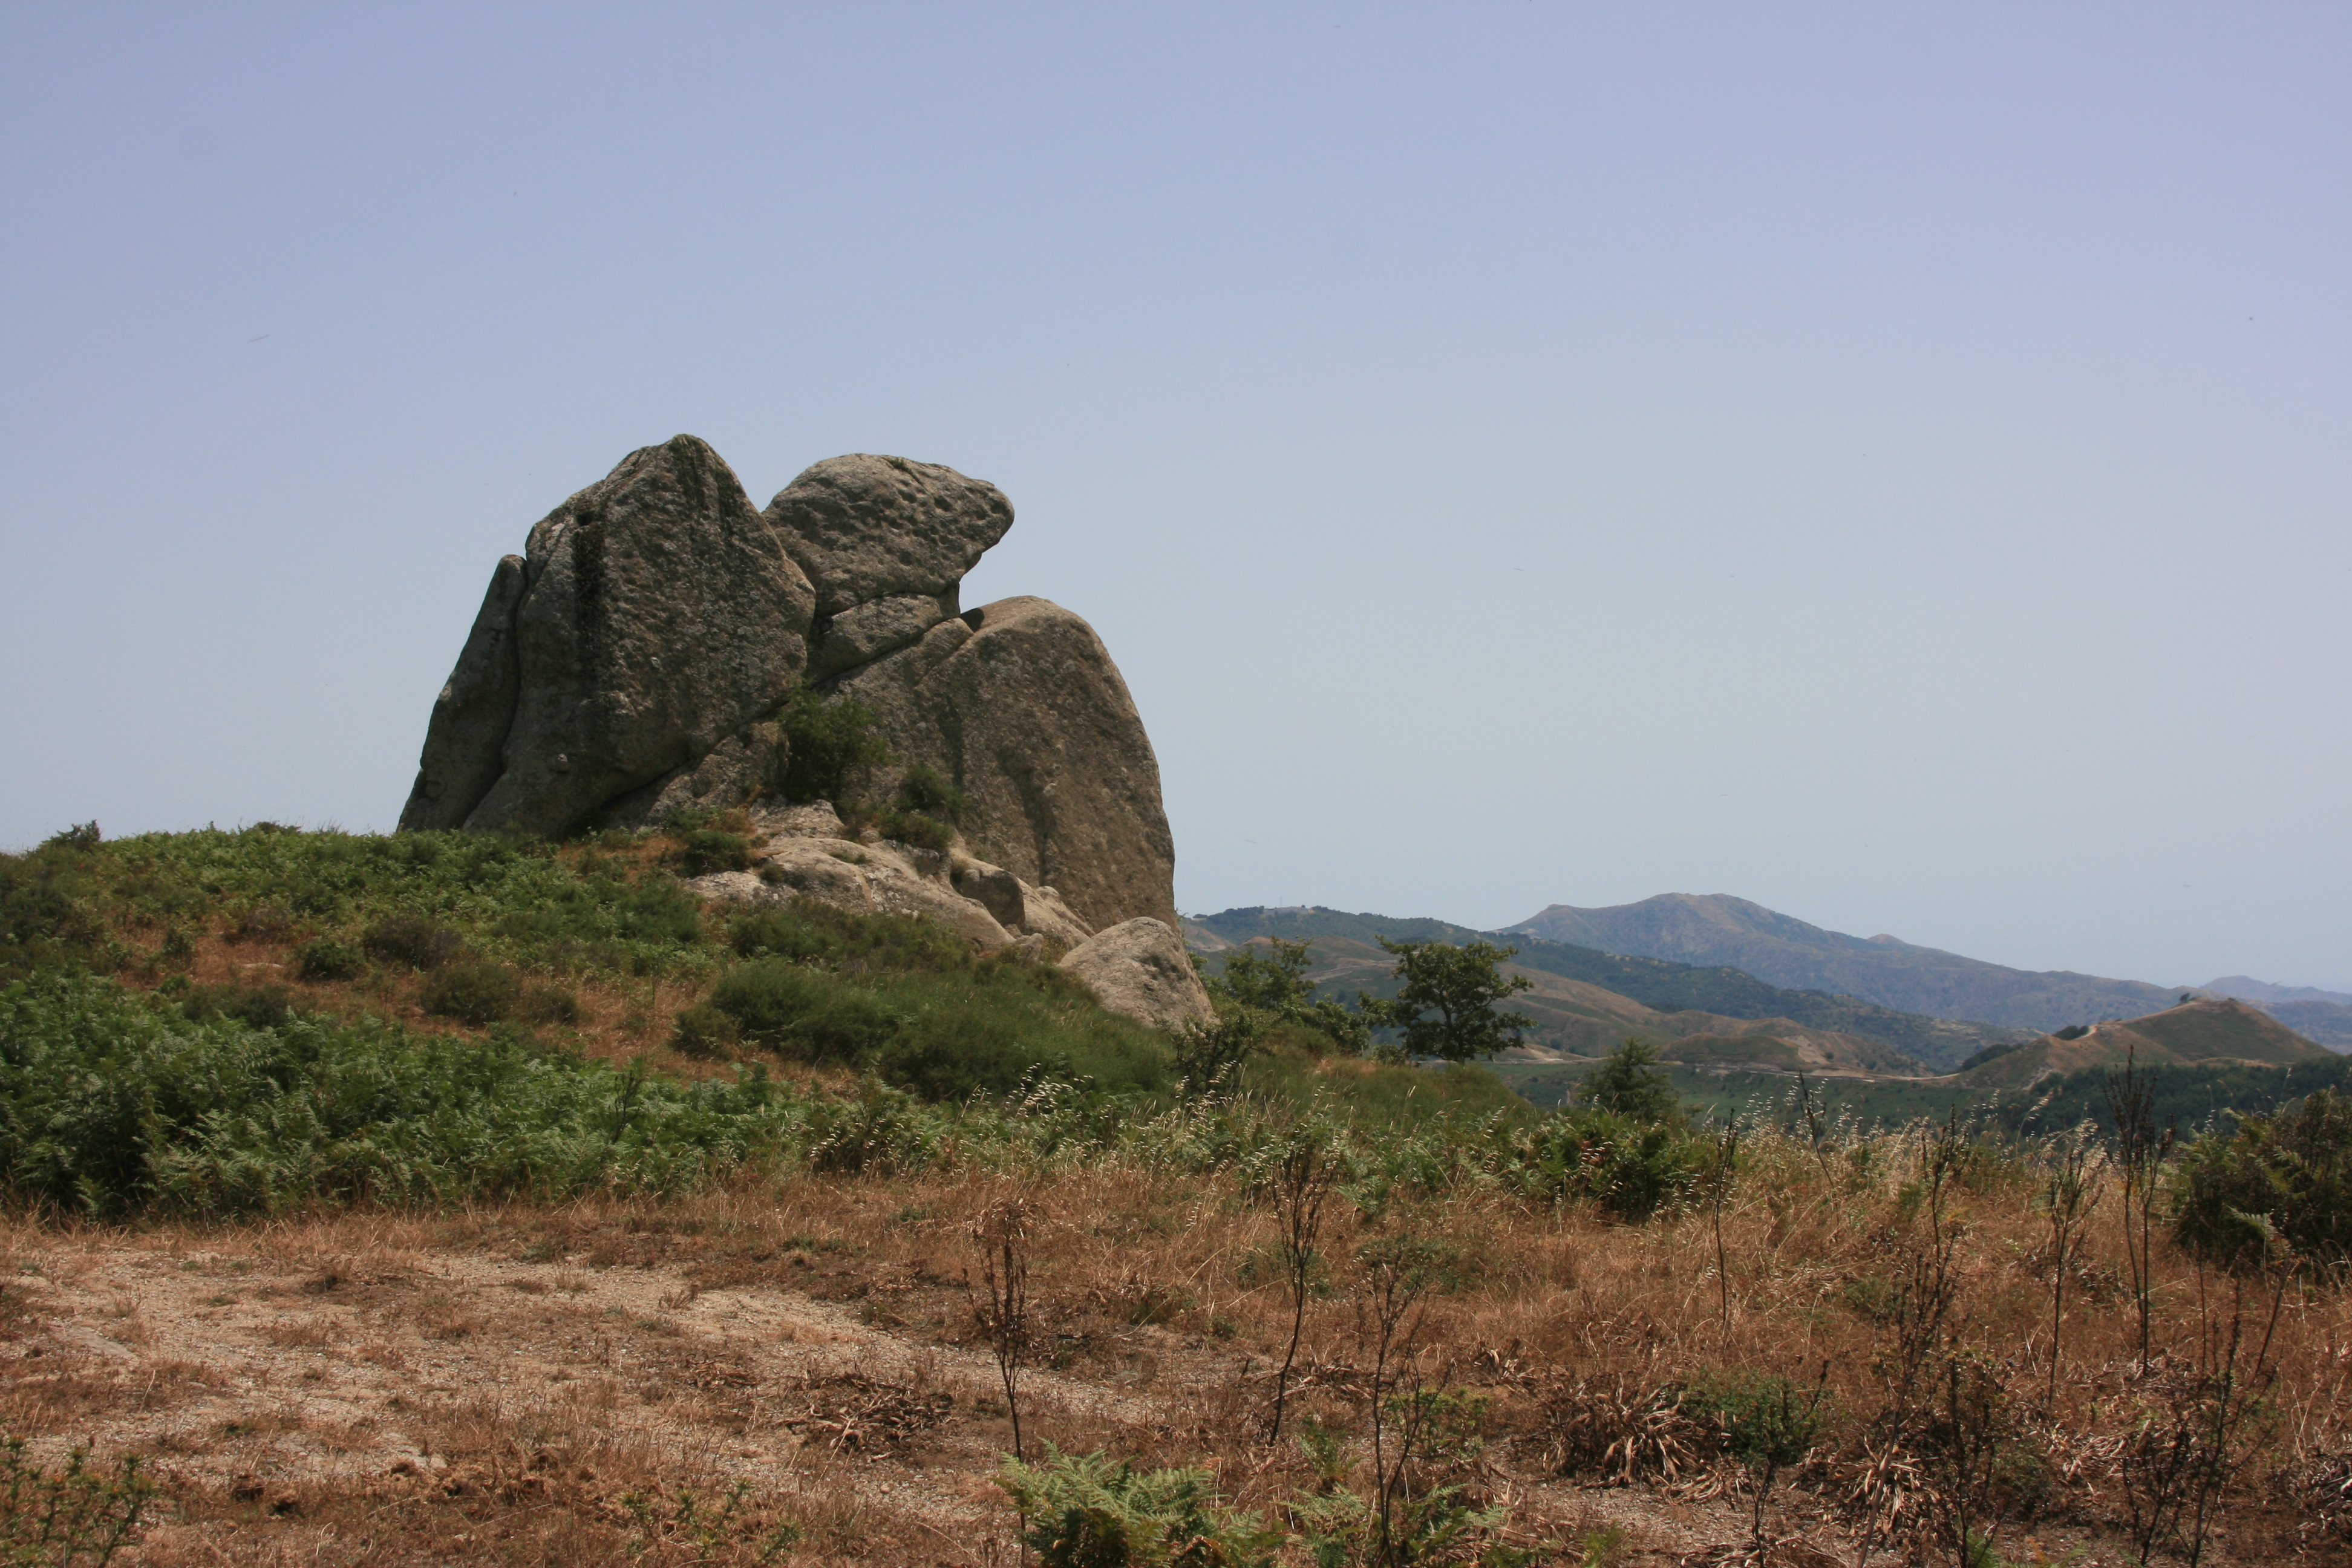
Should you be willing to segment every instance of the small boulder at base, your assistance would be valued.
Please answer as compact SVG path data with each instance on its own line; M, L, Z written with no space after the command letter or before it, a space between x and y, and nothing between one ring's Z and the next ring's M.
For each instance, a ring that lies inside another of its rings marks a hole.
M1128 920L1099 932L1066 954L1058 966L1086 984L1106 1008L1172 1031L1188 1023L1212 1023L1215 1016L1207 993L1176 930L1162 921L1143 917Z

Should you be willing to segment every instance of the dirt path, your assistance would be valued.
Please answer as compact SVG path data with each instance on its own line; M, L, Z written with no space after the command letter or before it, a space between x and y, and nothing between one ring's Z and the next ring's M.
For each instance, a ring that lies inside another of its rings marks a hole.
M391 1223L384 1236L262 1231L206 1238L15 1233L0 1319L0 1426L37 1435L33 1451L52 1461L72 1444L151 1455L173 1500L212 1499L150 1533L141 1559L148 1563L482 1561L576 1561L530 1521L563 1510L650 1542L683 1534L665 1497L691 1483L706 1510L738 1481L855 1557L978 1565L1013 1561L1008 1514L991 1478L1010 1437L997 1368L989 1355L875 1322L858 1306L772 1285L698 1289L689 1267L593 1264L585 1253L508 1256L418 1241L421 1226ZM1171 1331L1133 1330L1179 1369L1149 1390L1044 1370L1025 1374L1023 1408L1038 1426L1132 1449L1197 1413L1204 1366ZM1573 1533L1622 1528L1620 1563L1677 1562L1741 1533L1725 1504L1525 1481L1504 1489L1518 1510Z

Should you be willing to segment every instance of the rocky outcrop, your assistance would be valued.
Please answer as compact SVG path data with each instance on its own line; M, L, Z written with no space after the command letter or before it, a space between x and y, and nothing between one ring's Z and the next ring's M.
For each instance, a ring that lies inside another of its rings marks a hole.
M782 841L762 862L759 872L719 872L694 879L688 884L704 896L742 902L786 903L803 899L857 913L915 915L931 920L970 941L978 951L994 952L1015 940L980 903L957 894L940 874L937 863L928 866L900 847L803 838Z
M438 699L402 826L562 832L594 816L621 826L654 825L678 809L735 806L770 794L786 775L778 708L803 679L856 698L873 710L894 761L871 784L885 796L908 768L928 766L970 796L967 854L923 877L993 924L974 940L1036 937L1046 951L1081 946L1097 930L1143 916L1173 922L1172 852L1155 758L1123 679L1087 623L1043 599L1015 598L961 613L961 578L1012 524L1012 506L995 487L940 466L861 453L814 464L759 512L718 454L692 436L631 453L606 479L573 496L531 531L526 555L501 562L453 674ZM835 886L835 874L794 850L813 889Z
M460 827L504 772L504 743L512 724L520 687L514 622L527 585L524 558L509 554L500 559L455 668L434 705L416 779L398 826L404 830Z
M999 541L1013 521L1012 505L995 487L945 467L884 456L855 453L814 463L775 496L765 512L815 588L817 616L827 618L877 601L908 596L932 598L950 593L984 552Z
M403 825L560 832L617 798L698 765L732 737L740 741L735 771L759 773L772 765L772 741L748 735L801 679L815 597L806 577L719 455L693 437L632 452L604 481L576 494L530 531L520 594L507 611L505 566L439 705ZM499 661L513 647L511 718L491 747L506 676ZM472 802L467 799L484 774L492 780Z
M1105 1007L1171 1031L1190 1023L1211 1024L1215 1016L1208 994L1175 928L1156 919L1139 918L1124 921L1101 931L1061 959L1060 967L1085 984Z
M969 795L972 807L962 825L976 851L1033 886L1050 886L1086 925L1097 930L1141 916L1174 922L1172 842L1163 811L1156 758L1124 681L1100 641L1083 619L1041 598L1005 599L933 626L916 643L874 661L840 680L836 689L871 708L898 768L926 764Z

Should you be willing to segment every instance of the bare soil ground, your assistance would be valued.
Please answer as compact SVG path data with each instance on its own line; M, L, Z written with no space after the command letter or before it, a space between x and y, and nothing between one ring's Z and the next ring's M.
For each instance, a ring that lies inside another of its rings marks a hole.
M985 1180L803 1180L674 1203L505 1209L436 1217L361 1213L230 1228L70 1229L18 1221L0 1234L0 1423L51 1461L71 1447L149 1456L166 1498L132 1560L152 1564L801 1563L1011 1563L1019 1554L1004 1498L990 1479L1013 1440L998 1365L975 1331L971 1215L1007 1188ZM1431 1302L1424 1352L1448 1381L1493 1401L1477 1495L1512 1509L1511 1537L1565 1563L1732 1562L1748 1540L1748 1504L1731 1470L1698 1462L1676 1477L1612 1488L1557 1463L1560 1378L1657 1374L1700 1347L1738 1365L1843 1361L1835 1324L1780 1314L1751 1280L1722 1343L1703 1226L1627 1230L1557 1218L1537 1225L1468 1205L1420 1220L1492 1264L1481 1282ZM1207 1464L1227 1497L1262 1507L1315 1484L1297 1451L1260 1441L1285 1317L1250 1264L1266 1224L1221 1184L1120 1171L1057 1183L1033 1266L1043 1331L1019 1388L1027 1448L1106 1449L1145 1464ZM1339 1294L1311 1313L1294 1408L1347 1425L1360 1392L1360 1321ZM2345 1562L2348 1553L2257 1494L2221 1529L2209 1563ZM1772 1562L1853 1563L1856 1544L1825 1487L1777 1494ZM2115 1533L2054 1510L2040 1526L2004 1532L2011 1561L2130 1562ZM2305 1342L2304 1420L2333 1420L2352 1351L2338 1306Z

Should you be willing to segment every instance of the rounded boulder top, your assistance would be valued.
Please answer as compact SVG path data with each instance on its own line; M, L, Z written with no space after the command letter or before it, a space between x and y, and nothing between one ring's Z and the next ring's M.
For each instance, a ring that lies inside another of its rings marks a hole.
M884 455L852 454L824 459L807 468L772 500L764 512L817 592L816 614L830 616L861 604L895 596L943 595L954 588L984 552L1001 539L1014 521L1012 504L997 488L947 467Z

